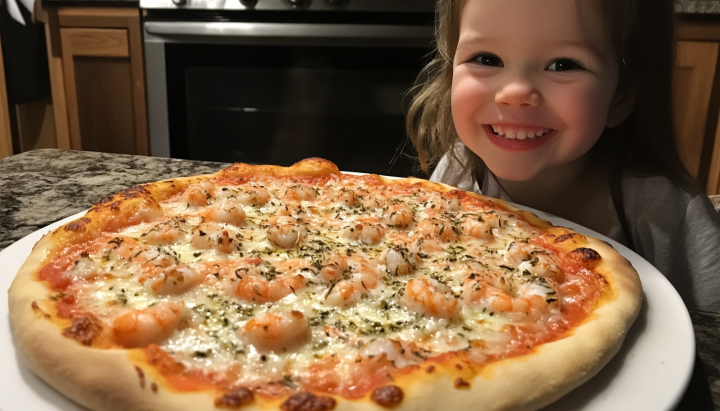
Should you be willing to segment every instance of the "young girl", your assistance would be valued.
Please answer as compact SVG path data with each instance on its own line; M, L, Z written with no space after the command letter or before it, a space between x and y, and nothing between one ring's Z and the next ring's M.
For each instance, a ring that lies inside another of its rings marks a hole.
M659 269L674 285L689 308L720 311L720 220L705 194L697 187L681 163L675 147L671 81L674 61L673 0L439 0L437 6L437 57L423 70L413 91L413 101L408 114L408 132L418 152L423 170L437 163L431 179L539 209L576 222L629 246Z

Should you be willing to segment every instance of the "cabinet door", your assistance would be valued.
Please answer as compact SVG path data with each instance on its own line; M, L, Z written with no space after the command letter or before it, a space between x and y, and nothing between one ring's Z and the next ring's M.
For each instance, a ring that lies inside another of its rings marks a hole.
M8 105L3 60L2 48L0 45L0 158L1 158L13 155L13 149Z
M718 43L714 42L686 41L681 41L678 45L674 90L675 98L674 106L678 140L678 147L681 158L690 172L699 182L703 183L707 181L707 167L703 167L703 148L705 140L708 111L718 55Z
M95 151L134 154L139 151L138 141L134 128L135 120L133 110L132 76L127 29L60 28L62 46L70 130L72 148Z
M105 152L148 155L147 119L140 21L139 11L135 8L61 8L57 10L58 31L61 47L63 80L68 122L70 148Z

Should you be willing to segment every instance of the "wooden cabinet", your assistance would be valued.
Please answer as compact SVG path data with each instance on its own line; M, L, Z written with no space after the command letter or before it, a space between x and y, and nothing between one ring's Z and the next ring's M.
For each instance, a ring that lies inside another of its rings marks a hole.
M700 184L705 187L708 194L720 194L720 130L718 120L720 113L720 66L717 61L720 56L720 21L700 21L686 20L679 23L678 30L679 39L674 84L675 101L674 102L678 148L682 159L687 168Z
M140 14L138 8L98 8L53 7L46 9L46 26L53 101L58 147L71 149L145 155L149 152Z
M8 106L7 94L5 80L5 75L3 61L2 47L0 45L0 158L7 157L13 155L13 147L11 134L11 130Z
M704 136L718 53L718 43L709 42L681 41L678 46L674 83L675 103L674 107L678 139L678 149L681 157L687 168L696 179L699 177L704 143Z

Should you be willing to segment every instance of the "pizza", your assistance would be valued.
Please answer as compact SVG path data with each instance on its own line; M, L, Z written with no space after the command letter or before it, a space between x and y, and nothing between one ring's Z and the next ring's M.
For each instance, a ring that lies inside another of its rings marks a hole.
M344 410L428 410L439 409L530 410L547 405L591 378L618 350L642 303L642 289L635 269L607 243L552 224L504 202L424 180L341 173L333 163L313 157L289 167L235 164L214 174L161 181L137 186L101 200L82 217L48 233L37 243L9 289L9 309L17 347L30 369L65 395L94 410L217 410L222 409L303 411Z

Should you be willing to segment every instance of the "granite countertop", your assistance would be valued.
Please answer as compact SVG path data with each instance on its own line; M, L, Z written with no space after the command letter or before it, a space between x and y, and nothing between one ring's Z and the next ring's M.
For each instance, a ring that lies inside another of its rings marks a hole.
M720 14L720 0L675 0L675 10L677 13L700 14Z
M21 238L49 224L87 209L103 197L141 183L177 177L216 172L228 164L218 163L100 153L45 149L27 152L0 160L0 251ZM678 409L697 410L713 409L710 400L715 404L714 409L720 410L720 313L691 312L696 338L696 345L700 360L696 365L690 386Z

